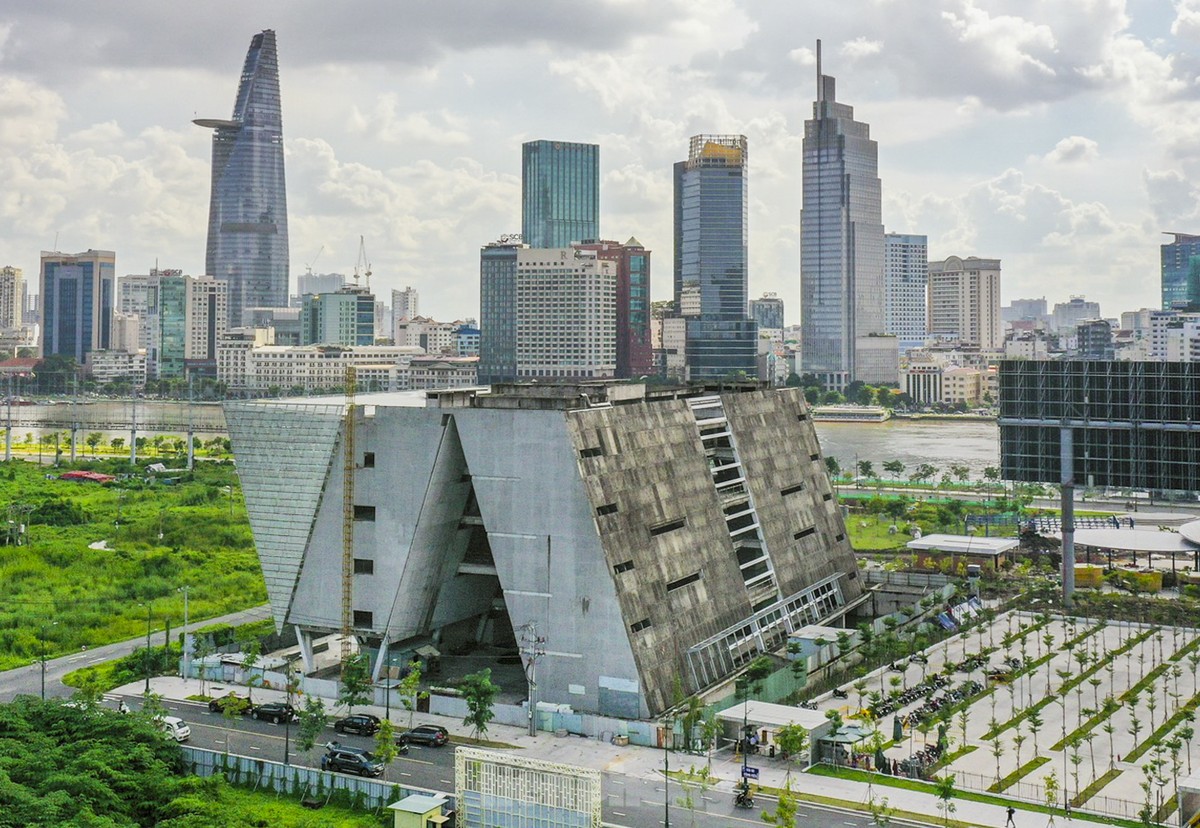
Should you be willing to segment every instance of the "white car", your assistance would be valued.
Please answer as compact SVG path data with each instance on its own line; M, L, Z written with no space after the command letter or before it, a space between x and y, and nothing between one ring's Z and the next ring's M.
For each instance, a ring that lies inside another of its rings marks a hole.
M188 724L178 717L170 716L162 716L156 719L156 721L159 727L165 734L181 743L187 741L190 737L190 728Z

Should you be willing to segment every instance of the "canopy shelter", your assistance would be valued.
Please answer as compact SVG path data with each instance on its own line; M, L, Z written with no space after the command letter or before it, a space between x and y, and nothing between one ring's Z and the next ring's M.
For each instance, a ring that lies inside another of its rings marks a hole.
M1000 561L1011 558L1013 552L1019 545L1019 541L1013 538L981 537L935 533L912 540L906 544L907 548L914 551L917 555L919 564L922 558L930 562L936 557L944 558L949 557L956 565L960 560L969 564L976 564L992 570L998 569Z
M1112 552L1132 552L1135 566L1138 552L1163 554L1171 556L1173 572L1176 555L1190 555L1198 559L1196 568L1200 568L1200 542L1190 541L1183 531L1193 524L1188 524L1177 532L1142 529L1079 529L1075 531L1075 546L1086 548L1088 564L1092 550L1108 550L1110 566Z

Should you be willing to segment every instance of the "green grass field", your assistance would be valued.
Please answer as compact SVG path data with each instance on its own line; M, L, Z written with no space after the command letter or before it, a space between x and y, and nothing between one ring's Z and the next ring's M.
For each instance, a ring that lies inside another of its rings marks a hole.
M151 603L153 628L162 629L167 618L174 627L183 622L183 596L178 588L189 585L189 615L195 621L263 603L265 590L233 465L209 462L198 463L194 475L169 474L182 479L176 485L146 484L144 472L118 484L78 483L56 479L66 467L52 468L22 461L0 463L0 502L14 523L28 522L27 545L0 547L0 670L28 664L41 653L40 633L44 627L47 656L59 655L144 634L147 623L146 601ZM129 465L117 459L76 465L110 473ZM88 548L103 540L107 548Z

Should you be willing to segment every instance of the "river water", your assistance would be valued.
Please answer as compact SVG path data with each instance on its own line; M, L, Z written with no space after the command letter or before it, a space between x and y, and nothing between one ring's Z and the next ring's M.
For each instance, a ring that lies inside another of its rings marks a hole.
M881 476L883 461L900 460L909 474L921 463L929 463L944 471L950 463L964 463L971 468L973 478L980 478L985 467L999 465L998 426L994 421L969 421L950 419L894 419L884 422L816 422L816 428L824 455L836 457L843 469L849 471L857 460L870 460ZM219 404L138 400L135 410L132 401L110 401L105 400L51 405L12 406L11 411L14 435L19 439L27 432L57 431L69 430L71 422L78 422L81 434L97 431L104 433L107 440L117 436L128 438L130 422L136 417L140 430L151 436L157 433L186 433L189 423L198 436L204 438L225 433L224 417ZM0 425L4 424L7 410L0 406Z
M970 467L972 479L981 479L984 468L999 465L999 430L996 421L967 421L947 419L894 419L879 423L846 423L816 422L815 426L825 457L836 457L842 469L850 472L856 461L871 461L877 474L886 478L882 463L897 459L906 466L905 475L910 474L920 463L930 463L943 472L952 463L961 463Z

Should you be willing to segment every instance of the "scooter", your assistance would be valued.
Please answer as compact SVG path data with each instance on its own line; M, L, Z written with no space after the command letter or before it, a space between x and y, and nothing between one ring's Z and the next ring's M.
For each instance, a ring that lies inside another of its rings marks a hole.
M840 699L848 699L848 692L839 688L835 688L832 692L832 697Z
M754 799L752 793L748 790L744 788L740 788L736 791L735 798L735 806L750 809L755 807Z

